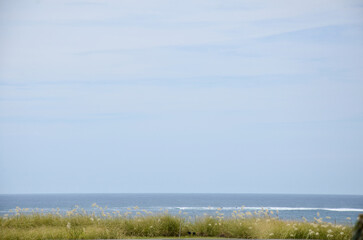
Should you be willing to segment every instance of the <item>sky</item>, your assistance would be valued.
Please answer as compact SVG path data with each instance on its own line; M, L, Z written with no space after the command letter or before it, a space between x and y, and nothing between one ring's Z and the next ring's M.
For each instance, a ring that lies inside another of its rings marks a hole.
M363 150L363 6L362 1L338 0L271 1L249 0L138 1L86 0L64 1L10 1L0 0L0 194L27 193L281 193L304 194L362 194Z

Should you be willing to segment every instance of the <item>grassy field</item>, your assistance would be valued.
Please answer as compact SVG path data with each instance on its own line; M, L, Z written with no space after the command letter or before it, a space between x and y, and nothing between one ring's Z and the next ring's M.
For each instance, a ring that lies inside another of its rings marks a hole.
M249 239L253 238L266 239L323 239L346 240L351 239L352 225L337 225L325 222L317 215L314 222L300 221L284 221L278 219L278 213L262 210L253 213L240 211L235 211L230 217L224 217L223 213L216 211L216 216L190 217L182 212L177 216L170 215L166 212L155 214L141 209L134 216L130 212L122 214L120 212L106 213L101 207L95 206L100 210L98 214L94 213L88 213L78 208L61 215L56 209L51 213L38 213L24 214L19 207L12 215L0 217L0 239L90 239L157 238L173 237L177 238L198 237L242 238Z

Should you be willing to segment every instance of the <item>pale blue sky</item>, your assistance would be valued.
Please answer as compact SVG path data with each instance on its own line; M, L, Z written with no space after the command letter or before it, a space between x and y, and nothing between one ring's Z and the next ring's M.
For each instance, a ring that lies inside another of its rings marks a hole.
M0 193L168 192L303 193L345 194L363 194L361 183L363 163L363 5L361 1L334 0L274 1L194 1L45 1L0 1Z

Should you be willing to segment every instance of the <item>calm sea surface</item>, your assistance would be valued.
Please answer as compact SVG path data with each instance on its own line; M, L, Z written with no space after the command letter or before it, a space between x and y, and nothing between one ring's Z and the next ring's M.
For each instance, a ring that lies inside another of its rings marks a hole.
M134 214L143 210L159 213L167 210L171 214L179 214L180 210L184 216L203 216L204 214L213 215L218 211L224 213L226 217L230 216L235 211L241 210L242 205L244 212L251 211L249 212L259 211L261 208L273 210L275 216L277 210L280 218L285 219L301 220L303 216L312 222L318 213L327 221L341 223L347 223L354 222L359 214L363 212L363 195L295 195L273 194L26 194L22 195L18 195L0 195L0 215L11 214L17 206L21 208L28 208L26 212L36 211L51 212L52 209L59 208L62 213L71 210L77 205L81 208L90 213L94 211L97 213L99 210L91 206L94 202L103 207L107 207L106 212L111 212L119 211L122 213L130 211ZM134 208L136 205L138 209Z

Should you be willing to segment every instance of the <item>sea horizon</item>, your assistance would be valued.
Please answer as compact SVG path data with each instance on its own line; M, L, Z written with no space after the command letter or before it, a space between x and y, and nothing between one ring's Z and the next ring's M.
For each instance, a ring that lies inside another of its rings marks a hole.
M82 193L74 192L36 192L34 193L0 193L0 195L48 195L65 194L63 195L70 194L237 194L270 195L336 195L357 196L363 196L363 194L359 194L331 193L258 193L236 192L225 192L227 193L219 192L80 192Z
M188 216L199 217L209 215L213 216L218 212L224 213L226 217L230 217L234 211L251 212L256 212L263 209L273 213L281 219L290 220L300 220L305 218L309 221L314 221L314 217L320 216L328 222L350 223L357 217L359 213L363 213L363 195L323 194L251 194L229 193L100 193L68 193L64 194L58 193L52 193L50 194L0 194L0 215L11 214L17 209L22 209L23 214L38 213L53 213L57 208L59 213L65 214L69 211L76 208L90 214L96 214L101 213L99 209L94 207L95 204L103 208L103 210L109 213L117 212L123 214L128 212L132 215L140 214L140 212L144 211L156 214L168 212L168 214L177 215L182 213Z

